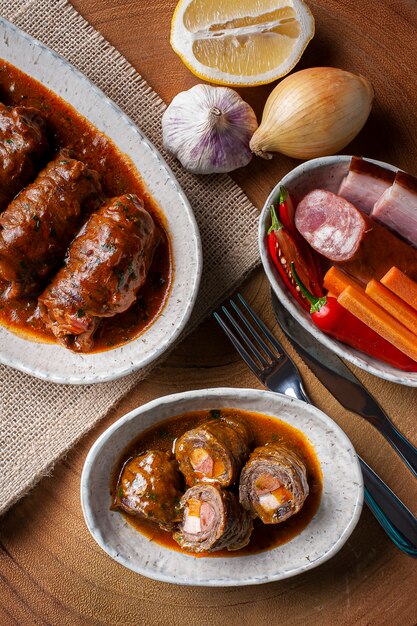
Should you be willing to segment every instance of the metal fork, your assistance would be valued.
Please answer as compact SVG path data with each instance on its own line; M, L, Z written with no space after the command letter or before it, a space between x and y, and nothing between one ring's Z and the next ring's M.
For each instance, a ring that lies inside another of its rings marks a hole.
M294 363L279 342L242 296L237 295L241 308L232 300L229 301L231 311L224 305L213 315L243 359L255 375L269 390L287 395L312 404L304 388L300 374ZM417 557L417 519L376 473L358 456L364 480L365 490L365 501L377 520L397 547L410 556Z

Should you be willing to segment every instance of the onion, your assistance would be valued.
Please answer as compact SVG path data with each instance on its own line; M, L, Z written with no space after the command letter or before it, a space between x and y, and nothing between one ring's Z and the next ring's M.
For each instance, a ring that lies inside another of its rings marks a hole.
M261 124L252 137L250 147L255 154L264 158L272 158L271 152L279 152L294 158L307 159L334 154L346 146L361 130L370 113L374 94L370 83L365 77L335 68L318 67L299 71L287 77L277 85L271 93L265 105Z

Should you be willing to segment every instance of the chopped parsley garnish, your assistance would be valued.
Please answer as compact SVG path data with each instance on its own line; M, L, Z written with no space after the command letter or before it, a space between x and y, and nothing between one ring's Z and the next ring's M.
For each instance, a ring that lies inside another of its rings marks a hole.
M114 243L108 243L106 242L101 245L102 248L106 250L111 251L115 250L116 247Z
M124 278L124 273L118 268L114 268L114 271L118 278L117 284L117 288L120 289L121 285L123 284Z
M118 493L118 495L119 499L123 499L123 490L122 486L119 486Z
M165 430L161 430L160 432L159 430L159 438L162 439L167 439L171 438L172 440L172 436L170 432Z
M166 282L161 272L156 272L154 276L154 282L158 287L162 287L165 283Z
M80 308L77 311L77 317L80 318L85 316L85 312L84 309Z
M7 139L6 142L8 144L12 144L14 143L12 139Z
M220 418L221 416L221 411L219 410L210 410L210 414L211 418L216 419Z
M34 219L35 225L35 231L39 231L41 224L41 222L38 216L36 214L32 216L33 221Z

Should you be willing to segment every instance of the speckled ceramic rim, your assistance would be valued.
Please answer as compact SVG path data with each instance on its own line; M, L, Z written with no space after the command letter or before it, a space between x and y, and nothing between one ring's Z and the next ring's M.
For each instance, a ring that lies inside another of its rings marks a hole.
M289 293L280 278L267 251L266 236L270 223L269 207L278 200L280 186L284 186L291 194L294 187L304 187L304 194L318 186L327 188L336 193L340 182L347 173L352 156L340 155L313 159L300 165L288 173L274 188L266 201L260 216L258 236L260 255L265 272L274 291L282 303L298 322L320 342L341 357L346 359L358 367L383 379L393 382L413 387L417 386L417 373L411 372L404 372L365 355L331 338L320 331L311 321L309 314L300 307ZM316 185L315 181L323 177L326 171L332 172L332 178L327 185ZM365 159L392 171L398 171L397 167L372 159Z
M96 542L116 561L139 574L165 582L188 585L215 586L226 586L260 584L294 576L322 564L337 553L350 536L360 517L363 503L363 481L358 459L351 443L339 426L329 417L315 407L289 397L262 390L219 388L193 391L162 397L132 411L121 418L106 430L96 441L89 452L84 465L81 478L81 502L86 524ZM128 524L118 512L110 511L109 485L115 465L128 444L145 429L167 418L189 411L224 407L234 407L262 413L281 419L305 433L316 451L323 473L323 493L319 509L309 525L295 538L282 546L256 555L226 558L196 558L154 544Z
M145 185L158 203L167 222L174 262L174 272L170 292L162 310L149 327L135 340L120 347L105 352L89 354L75 354L58 345L38 343L21 338L0 325L0 362L47 381L66 384L86 384L102 382L118 378L145 367L163 354L179 336L189 319L196 300L202 272L202 251L199 230L191 207L172 171L154 146L122 111L117 105L66 60L45 45L31 37L6 20L0 17L0 56L40 81L75 107L100 130L110 137L123 153L127 154L139 170ZM112 136L116 134L116 125L120 140ZM140 159L147 165L140 166Z

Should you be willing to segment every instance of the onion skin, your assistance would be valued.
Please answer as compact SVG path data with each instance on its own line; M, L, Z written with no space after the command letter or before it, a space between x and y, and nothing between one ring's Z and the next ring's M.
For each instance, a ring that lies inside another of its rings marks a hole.
M287 77L276 86L269 96L264 109L261 123L250 142L250 148L255 154L264 158L272 158L271 152L278 152L297 159L308 159L335 154L351 142L363 127L371 111L374 94L372 86L366 78L337 68L318 67L299 71Z

